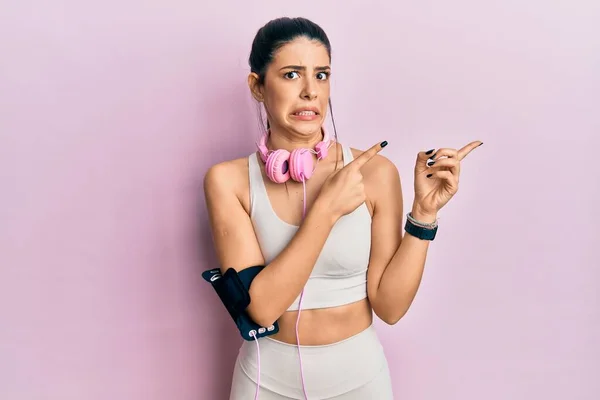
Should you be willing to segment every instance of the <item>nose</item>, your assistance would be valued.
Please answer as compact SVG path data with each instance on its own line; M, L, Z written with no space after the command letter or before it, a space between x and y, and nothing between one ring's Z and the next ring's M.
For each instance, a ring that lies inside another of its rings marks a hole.
M312 100L316 99L317 95L317 86L315 82L311 79L307 79L302 91L301 96L304 99L308 100Z

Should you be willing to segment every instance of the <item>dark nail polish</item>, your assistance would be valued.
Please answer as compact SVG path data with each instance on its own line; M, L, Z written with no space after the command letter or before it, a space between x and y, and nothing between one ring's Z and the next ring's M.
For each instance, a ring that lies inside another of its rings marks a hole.
M436 152L435 154L434 154L430 157L428 158L431 160L435 158L437 154Z
M430 166L434 165L436 161L430 161L426 164L429 166Z
M482 144L483 146L483 142L478 146L479 148Z
M428 174L427 177L428 178L432 177L433 174Z
M387 141L383 141L381 144L381 146L382 148L386 146L387 146L388 142Z
M432 149L428 151L424 154L428 155L432 153L435 149Z

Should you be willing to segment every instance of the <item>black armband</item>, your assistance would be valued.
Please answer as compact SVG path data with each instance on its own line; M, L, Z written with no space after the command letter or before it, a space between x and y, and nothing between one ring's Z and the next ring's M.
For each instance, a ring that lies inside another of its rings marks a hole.
M241 335L244 339L249 341L258 338L275 334L280 330L277 321L269 327L263 327L254 322L249 316L246 310L251 301L249 290L252 281L265 266L253 266L237 272L234 268L230 268L222 275L219 268L209 270L202 272L202 277L213 287L235 323Z

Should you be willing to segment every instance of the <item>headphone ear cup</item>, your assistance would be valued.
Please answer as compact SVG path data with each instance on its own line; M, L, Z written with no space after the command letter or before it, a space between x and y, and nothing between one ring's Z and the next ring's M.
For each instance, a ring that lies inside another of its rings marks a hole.
M270 180L276 183L283 183L290 179L289 163L290 153L286 150L282 149L278 149L270 154L267 159L265 166L266 173Z
M301 182L308 180L312 176L314 167L314 163L312 154L309 150L305 149L296 149L292 151L289 159L290 169L290 176L294 181Z

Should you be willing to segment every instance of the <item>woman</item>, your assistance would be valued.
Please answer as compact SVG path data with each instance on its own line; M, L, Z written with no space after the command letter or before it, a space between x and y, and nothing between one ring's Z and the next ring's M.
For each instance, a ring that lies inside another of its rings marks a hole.
M415 199L405 227L408 235L402 235L403 207L401 185L397 169L389 160L378 154L387 142L378 143L364 152L337 143L337 134L331 135L322 128L330 102L331 46L325 32L310 20L282 18L270 22L258 31L252 46L248 84L254 98L263 105L267 116L267 129L257 152L246 157L214 165L205 175L205 192L213 237L222 272L230 268L240 271L251 266L264 266L249 288L251 302L246 310L248 316L261 327L279 326L276 334L244 341L235 364L230 399L279 399L393 399L391 381L385 356L372 324L374 313L387 324L395 324L407 311L416 294L422 274L429 244L437 229L437 213L457 191L460 161L482 142L473 142L459 151L445 148L418 153L415 171Z

